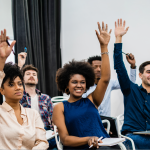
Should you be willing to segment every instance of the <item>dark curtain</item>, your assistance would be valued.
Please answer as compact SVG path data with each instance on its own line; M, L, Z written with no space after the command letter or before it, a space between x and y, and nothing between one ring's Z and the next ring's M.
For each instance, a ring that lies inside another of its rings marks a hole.
M61 0L12 0L12 14L13 24L14 38L17 42L16 41L15 48L16 55L15 59L17 64L17 54L24 51L24 47L27 47L27 59L26 64L32 64L39 69L39 73L38 77L39 81L37 87L42 93L46 93L52 97L55 96L60 95L62 94L58 91L55 79L57 69L61 67L61 61L60 38L60 26Z

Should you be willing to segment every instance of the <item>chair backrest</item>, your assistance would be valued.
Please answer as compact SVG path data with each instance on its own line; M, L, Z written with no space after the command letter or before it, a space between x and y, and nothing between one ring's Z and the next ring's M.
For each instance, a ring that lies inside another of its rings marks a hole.
M51 98L52 103L56 103L64 101L66 101L70 98L66 96L56 96Z
M118 135L118 137L122 137L120 136L121 134L122 126L124 122L124 114L121 114L117 117L116 122L116 127Z
M109 135L110 129L110 121L106 119L105 119L101 121L103 122L101 123L107 123L107 132Z
M60 136L58 141L58 139L56 131L57 127L55 124L54 127L55 139L58 150L63 150L63 146L60 140Z

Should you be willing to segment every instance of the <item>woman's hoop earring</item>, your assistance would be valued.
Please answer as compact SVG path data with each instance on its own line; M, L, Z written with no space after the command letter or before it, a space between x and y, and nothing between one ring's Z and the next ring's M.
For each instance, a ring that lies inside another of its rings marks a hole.
M65 92L68 96L70 93L69 89L67 88L66 87Z

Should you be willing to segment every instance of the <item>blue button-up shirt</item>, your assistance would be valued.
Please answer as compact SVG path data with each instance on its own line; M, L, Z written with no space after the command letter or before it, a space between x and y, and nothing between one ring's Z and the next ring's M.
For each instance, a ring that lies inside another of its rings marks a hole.
M98 108L98 110L99 114L103 116L107 116L110 117L111 115L111 91L114 90L120 89L119 81L116 79L117 80L111 79L109 82L108 86L106 91L102 102ZM87 98L96 88L97 85L95 83L93 87L92 85L87 91L87 92L82 95L83 98ZM130 69L130 80L135 83L136 79L136 69Z
M131 82L128 76L125 66L123 62L122 53L122 43L119 43L114 45L114 67L117 73L118 79L120 84L121 90L124 96L124 123L122 129L122 131L127 131L131 132L140 131L150 130L150 93L146 93L148 92L141 86L143 85L139 86L138 85Z

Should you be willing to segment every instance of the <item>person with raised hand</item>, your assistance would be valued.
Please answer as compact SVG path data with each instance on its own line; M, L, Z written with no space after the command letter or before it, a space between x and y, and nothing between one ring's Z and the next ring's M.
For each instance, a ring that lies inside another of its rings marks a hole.
M18 54L18 65L20 68L21 70L24 65L26 60L27 54L26 52L22 52Z
M142 80L142 84L139 86L136 84L130 81L123 61L122 54L122 38L127 32L129 28L129 27L125 28L125 21L122 22L122 19L118 19L118 20L115 24L115 34L116 40L114 46L114 67L117 73L118 78L120 85L124 98L124 123L122 129L122 134L123 134L133 139L135 146L136 149L150 149L150 142L149 144L150 139L150 135L146 135L136 134L133 132L137 132L150 130L150 78L150 61L147 61L141 64L139 68L139 76ZM130 141L126 140L125 144L128 149L132 149Z
M13 41L10 46L6 43L6 31L4 28L4 31L1 31L0 40L0 90L1 94L5 96L6 101L1 105L0 106L0 132L1 130L0 139L0 148L3 149L44 149L46 150L48 147L48 143L46 139L46 131L44 130L44 126L40 116L37 111L33 110L29 108L23 108L20 104L19 102L23 95L23 77L21 72L20 69L17 64L7 63L5 65L5 62L8 56L9 56L16 41Z
M28 66L28 64L24 66L26 60L27 54L26 52L22 52L18 54L18 65L20 68L22 72L24 81L24 90L22 99L20 99L20 103L23 107L28 108L34 109L38 111L44 124L44 129L47 130L53 130L52 118L53 108L51 97L48 95L43 93L39 90L36 87L38 83L38 77L39 73L38 68L37 68L30 64ZM53 138L48 140L49 144L49 149L56 149L57 147L56 143L55 138Z
M57 126L60 139L63 145L63 149L89 149L89 146L93 145L93 148L98 149L96 148L103 149L119 149L119 146L105 147L99 147L98 143L103 141L97 141L101 136L105 137L109 137L104 128L97 110L102 101L107 87L109 82L110 76L110 65L109 63L108 48L107 48L110 38L111 29L108 34L108 25L104 26L104 22L102 22L102 30L98 22L98 26L100 33L96 30L96 34L100 44L102 58L101 79L98 83L96 90L92 93L86 98L82 98L83 93L91 86L94 84L95 76L94 71L90 64L86 62L73 60L66 64L56 72L56 82L60 91L70 94L68 101L64 101L55 105L53 111L53 115L52 119L54 124Z

